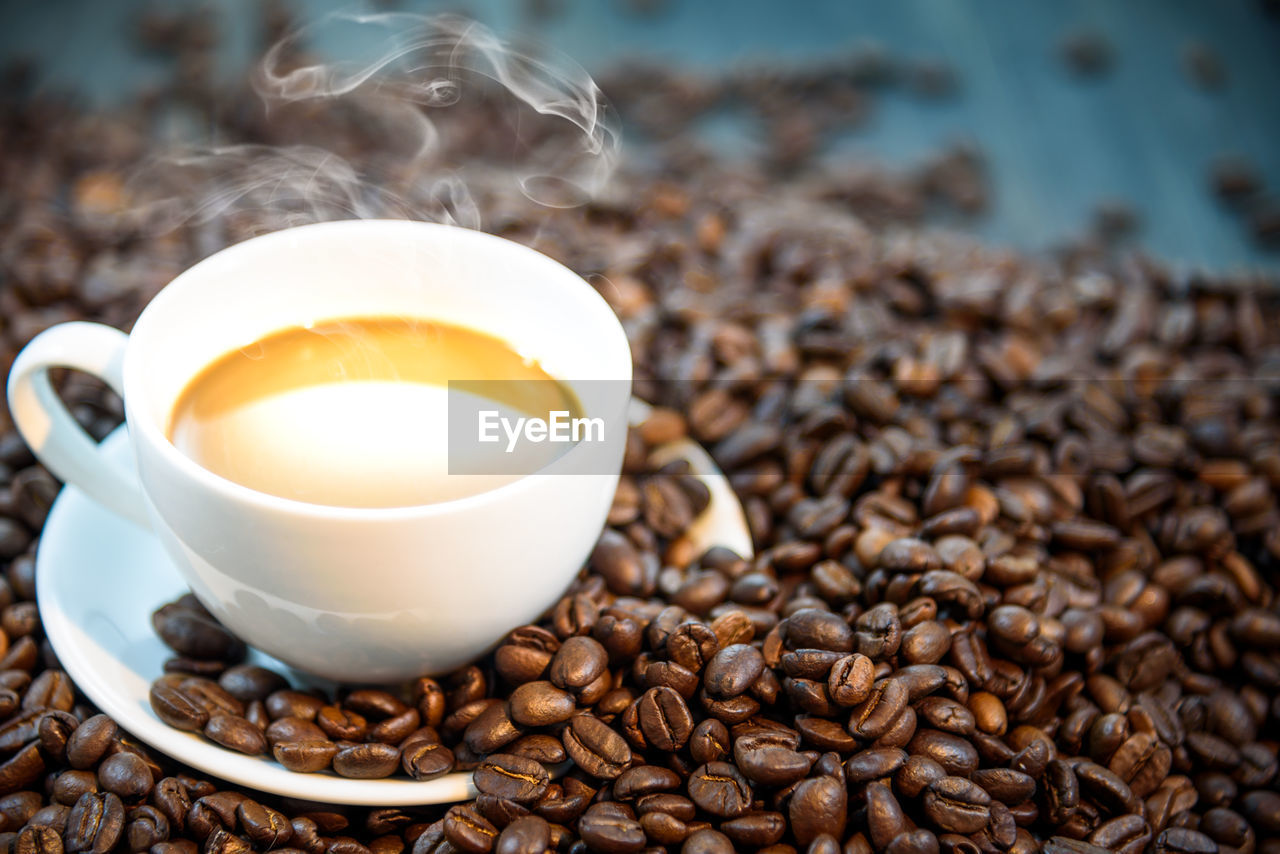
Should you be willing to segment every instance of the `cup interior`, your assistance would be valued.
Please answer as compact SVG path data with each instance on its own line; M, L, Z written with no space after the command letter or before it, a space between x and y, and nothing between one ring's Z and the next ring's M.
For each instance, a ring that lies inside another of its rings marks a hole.
M469 327L501 338L522 355L538 360L549 374L572 387L591 380L630 380L631 358L625 335L614 313L592 287L574 273L543 254L503 238L451 226L404 221L364 220L324 223L294 228L254 238L210 256L176 278L147 307L132 330L124 371L131 425L144 441L168 445L165 429L177 397L200 370L222 355L287 327L357 316L408 316ZM586 405L591 395L579 395Z

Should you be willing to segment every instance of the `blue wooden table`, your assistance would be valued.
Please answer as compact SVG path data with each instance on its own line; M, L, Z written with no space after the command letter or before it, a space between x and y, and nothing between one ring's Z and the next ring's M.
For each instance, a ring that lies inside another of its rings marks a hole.
M1248 157L1258 166L1272 194L1280 195L1280 21L1254 0L1098 0L1031 2L1024 0L668 0L646 15L624 0L544 0L559 13L546 17L530 15L530 3L405 0L378 8L463 11L501 31L530 32L597 72L624 56L647 56L710 71L753 60L797 64L843 54L861 44L877 43L901 58L942 60L958 72L958 97L940 102L895 93L879 100L871 120L841 144L841 151L893 165L916 164L950 140L973 140L988 154L994 205L973 227L988 240L1031 250L1045 250L1087 227L1098 202L1112 198L1133 204L1143 216L1137 244L1181 269L1280 272L1280 253L1257 248L1240 219L1209 195L1207 172L1215 157L1229 152ZM127 37L138 0L0 0L0 59L28 54L41 62L44 84L74 89L104 105L169 73L162 60L137 55ZM1113 67L1093 80L1073 76L1063 64L1058 46L1065 35L1083 27L1103 33L1114 49ZM227 42L222 61L228 75L251 58L255 0L218 2ZM1217 92L1194 86L1185 71L1184 51L1197 41L1221 57L1227 81ZM351 5L333 0L298 1L295 6L309 16Z

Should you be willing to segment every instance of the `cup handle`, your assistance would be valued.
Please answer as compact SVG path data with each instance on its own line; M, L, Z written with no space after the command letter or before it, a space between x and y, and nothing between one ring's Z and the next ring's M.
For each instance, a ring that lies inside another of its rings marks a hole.
M10 372L7 389L8 402L16 427L39 460L58 478L75 486L109 510L142 527L150 528L141 487L135 475L106 460L99 447L72 417L50 383L48 373L51 368L62 367L83 371L100 379L123 397L123 358L128 335L104 324L77 321L59 324L42 332L30 341L17 357Z

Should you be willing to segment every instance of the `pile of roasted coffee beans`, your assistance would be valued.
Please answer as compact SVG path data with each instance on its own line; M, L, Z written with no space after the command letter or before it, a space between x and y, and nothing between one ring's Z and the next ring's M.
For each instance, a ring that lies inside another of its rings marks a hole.
M560 258L599 288L625 323L636 358L636 391L661 407L635 435L608 528L572 591L537 625L517 628L490 657L397 695L354 687L325 699L284 688L273 674L236 664L240 646L187 598L158 612L156 630L180 652L155 687L165 719L252 754L271 750L292 767L353 773L474 771L479 798L447 807L364 809L327 806L237 791L147 751L83 701L44 641L35 602L33 549L58 485L0 420L0 854L305 852L311 854L574 851L1044 852L1280 852L1280 614L1276 596L1280 540L1280 302L1275 281L1170 271L1140 257L1077 250L1049 260L995 250L921 225L935 208L980 205L984 189L973 157L953 152L922 174L812 164L815 133L864 108L886 65L866 55L831 72L738 75L731 89L767 108L778 134L760 162L723 163L697 144L688 127L707 97L699 82L673 74L618 90L624 119L663 131L650 166L624 169L604 196L579 209L540 210L514 190L476 190L486 228ZM237 217L142 231L128 216L127 171L151 150L150 130L203 122L225 140L274 143L291 137L247 95L212 90L203 63L210 39L198 23L181 25L178 84L108 116L28 93L15 73L0 88L0 367L39 329L87 316L126 327L152 294L183 267L264 227ZM744 503L758 552L750 561L718 549L699 555L682 534L707 497L676 471L652 472L645 449L686 433L709 447ZM78 420L99 437L120 422L120 403L97 385L72 375L59 383ZM377 141L349 114L307 117L357 167ZM482 104L459 125L448 144L483 149L495 125Z

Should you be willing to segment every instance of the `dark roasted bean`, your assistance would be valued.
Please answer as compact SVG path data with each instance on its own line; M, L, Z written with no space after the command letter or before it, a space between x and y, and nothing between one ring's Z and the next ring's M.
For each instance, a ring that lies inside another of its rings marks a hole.
M612 779L617 777L631 760L632 754L624 739L597 718L589 714L579 714L572 717L562 733L562 739L567 753L579 767L592 776L602 779Z
M688 795L699 808L715 816L729 818L739 815L751 806L753 792L751 786L732 764L721 762L711 762L699 767L690 774L688 785Z
M693 732L693 718L683 698L674 689L664 686L658 686L648 690L638 701L637 712L639 724L647 742L657 749L672 752L679 750L687 743Z
M959 777L949 776L931 782L924 793L923 808L926 816L939 828L947 832L967 834L983 830L990 818L990 796L976 784Z

